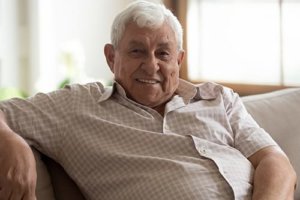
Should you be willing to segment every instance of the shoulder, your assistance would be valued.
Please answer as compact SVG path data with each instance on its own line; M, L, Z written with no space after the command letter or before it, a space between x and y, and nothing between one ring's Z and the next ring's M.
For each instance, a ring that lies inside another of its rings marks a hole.
M81 84L75 84L67 85L63 88L65 89L76 92L89 92L87 91L94 92L103 93L105 90L105 88L103 84L99 82L89 82L91 83Z
M76 102L78 101L83 102L87 102L91 100L93 101L97 101L106 93L110 90L109 87L105 87L102 83L98 82L89 82L91 83L80 84L76 83L67 85L60 89L46 94L40 93L36 94L38 95L33 96L34 99L36 99L40 96L45 96L54 100L54 99L58 99L61 101L71 101Z
M91 83L81 84L76 84L66 85L63 89L63 90L67 90L71 92L72 94L81 96L84 95L84 96L86 95L100 98L100 96L101 96L109 89L102 84L103 83L97 82L89 82Z
M213 82L204 82L196 85L195 86L197 87L198 91L199 94L202 99L212 99L216 98L220 96L224 98L232 97L236 95L232 89L220 84Z

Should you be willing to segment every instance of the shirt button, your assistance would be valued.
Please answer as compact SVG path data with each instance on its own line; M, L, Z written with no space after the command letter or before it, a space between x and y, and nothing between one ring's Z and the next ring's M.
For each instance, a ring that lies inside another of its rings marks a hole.
M205 154L206 156L207 152L206 148L202 147L201 146L200 151L204 156Z
M169 130L169 126L166 124L166 126L165 124L163 128L166 130Z

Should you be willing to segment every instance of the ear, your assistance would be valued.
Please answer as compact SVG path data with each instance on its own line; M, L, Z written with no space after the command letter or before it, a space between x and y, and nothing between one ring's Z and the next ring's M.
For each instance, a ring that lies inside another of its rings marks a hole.
M109 66L111 71L114 73L114 64L115 52L114 48L112 44L106 44L104 47L104 52L108 66Z
M185 52L184 50L180 50L178 54L177 59L178 66L181 66L182 63L184 58Z

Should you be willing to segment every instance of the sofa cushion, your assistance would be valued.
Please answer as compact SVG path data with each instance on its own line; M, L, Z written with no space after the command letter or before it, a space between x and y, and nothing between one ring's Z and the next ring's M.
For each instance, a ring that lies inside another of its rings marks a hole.
M55 199L58 200L85 200L85 198L74 181L73 181L65 171L62 166L50 158L44 155L43 160L46 165L48 170L51 177L51 181L53 184L53 188L55 195Z
M60 165L51 159L44 155L34 148L32 148L35 158L36 162L37 174L37 179L36 194L37 200L66 200L70 199L75 200L85 200L85 199L76 185L72 179L71 179Z
M274 139L288 156L298 175L300 174L300 159L299 155L300 151L300 120L299 122L300 114L300 88L294 88L292 89L286 89L264 94L255 95L244 97L242 97L244 104L248 111L262 128L264 128ZM300 199L300 187L297 187L295 195L295 199Z
M32 150L34 154L36 162L37 174L37 179L36 194L37 200L55 200L50 177L47 169L43 161L42 162L42 157L41 155L36 149L32 148Z

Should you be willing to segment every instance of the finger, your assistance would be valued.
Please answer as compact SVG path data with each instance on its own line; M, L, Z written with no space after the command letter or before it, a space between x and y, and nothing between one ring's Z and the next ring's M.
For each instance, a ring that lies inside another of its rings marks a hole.
M1 190L0 193L0 200L21 200L23 195L23 193L20 187L21 186L16 185L12 187L10 187L6 186L5 189Z
M15 191L11 193L10 196L9 200L21 200L23 195L24 194L19 191Z
M11 194L11 190L8 188L1 188L0 193L0 200L8 200Z
M36 198L35 193L27 193L27 195L26 193L22 199L23 200L36 200Z
M22 200L36 200L35 187L30 187L32 188L29 188L28 192L26 192L23 196Z

